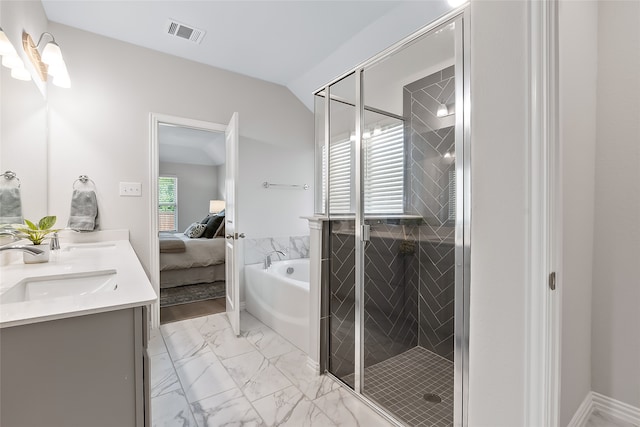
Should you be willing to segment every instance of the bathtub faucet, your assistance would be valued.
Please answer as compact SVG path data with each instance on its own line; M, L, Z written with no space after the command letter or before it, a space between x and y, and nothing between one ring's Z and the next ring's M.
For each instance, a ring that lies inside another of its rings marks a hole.
M276 253L278 253L282 255L282 256L286 256L287 255L283 252L278 250L274 250L265 256L264 263L263 265L265 270L269 268L272 264L272 261L271 254Z

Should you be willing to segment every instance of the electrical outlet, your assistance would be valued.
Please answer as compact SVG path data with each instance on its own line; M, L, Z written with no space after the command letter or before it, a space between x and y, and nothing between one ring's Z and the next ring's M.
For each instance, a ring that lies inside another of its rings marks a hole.
M141 183L137 182L120 182L119 191L119 196L126 196L141 197Z

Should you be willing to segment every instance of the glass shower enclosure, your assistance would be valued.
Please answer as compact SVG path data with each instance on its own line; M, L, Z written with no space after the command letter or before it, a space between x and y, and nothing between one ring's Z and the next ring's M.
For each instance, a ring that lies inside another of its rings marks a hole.
M324 216L321 298L321 369L339 380L370 405L399 425L416 426L465 425L467 381L470 184L469 165L468 54L465 50L465 12L440 20L315 92L316 148L316 214Z

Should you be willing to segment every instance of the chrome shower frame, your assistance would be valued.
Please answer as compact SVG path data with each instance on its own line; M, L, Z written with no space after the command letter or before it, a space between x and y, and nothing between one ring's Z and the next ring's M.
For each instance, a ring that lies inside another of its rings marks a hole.
M354 391L349 387L344 387L395 425L403 426L403 424L375 402L363 395L362 386L364 375L364 268L361 261L364 256L363 228L364 224L363 195L362 136L363 132L362 121L365 109L363 98L363 71L409 45L421 37L430 34L455 21L455 71L456 111L455 128L456 176L463 179L456 179L455 261L455 300L454 377L454 426L468 426L469 342L470 266L471 246L471 126L470 101L471 97L470 76L470 11L468 5L464 5L443 16L375 56L339 76L315 91L314 96L324 92L324 145L330 147L330 86L354 73L356 81L355 126L356 140L355 191L356 195L355 238L356 273L355 278L355 350ZM324 214L330 218L329 197L325 197ZM324 188L329 189L329 174L325 175ZM327 371L328 376L338 381L343 381ZM328 333L320 334L328 340Z

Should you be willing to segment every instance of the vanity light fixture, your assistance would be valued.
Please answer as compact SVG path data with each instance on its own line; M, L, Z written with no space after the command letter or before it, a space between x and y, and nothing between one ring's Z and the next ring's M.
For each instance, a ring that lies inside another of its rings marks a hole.
M448 115L449 115L449 113L447 105L443 103L442 103L438 106L436 114L437 117L444 117Z
M0 54L2 57L2 65L10 69L11 69L11 76L16 79L26 81L31 80L31 75L24 65L24 63L0 26Z
M53 84L60 87L66 88L70 88L70 78L59 46L56 42L54 37L51 33L47 32L42 33L36 45L28 33L23 32L22 40L24 50L31 61L35 69L42 81L47 81L48 76L53 76ZM52 38L46 43L42 49L42 54L39 50L45 36Z

